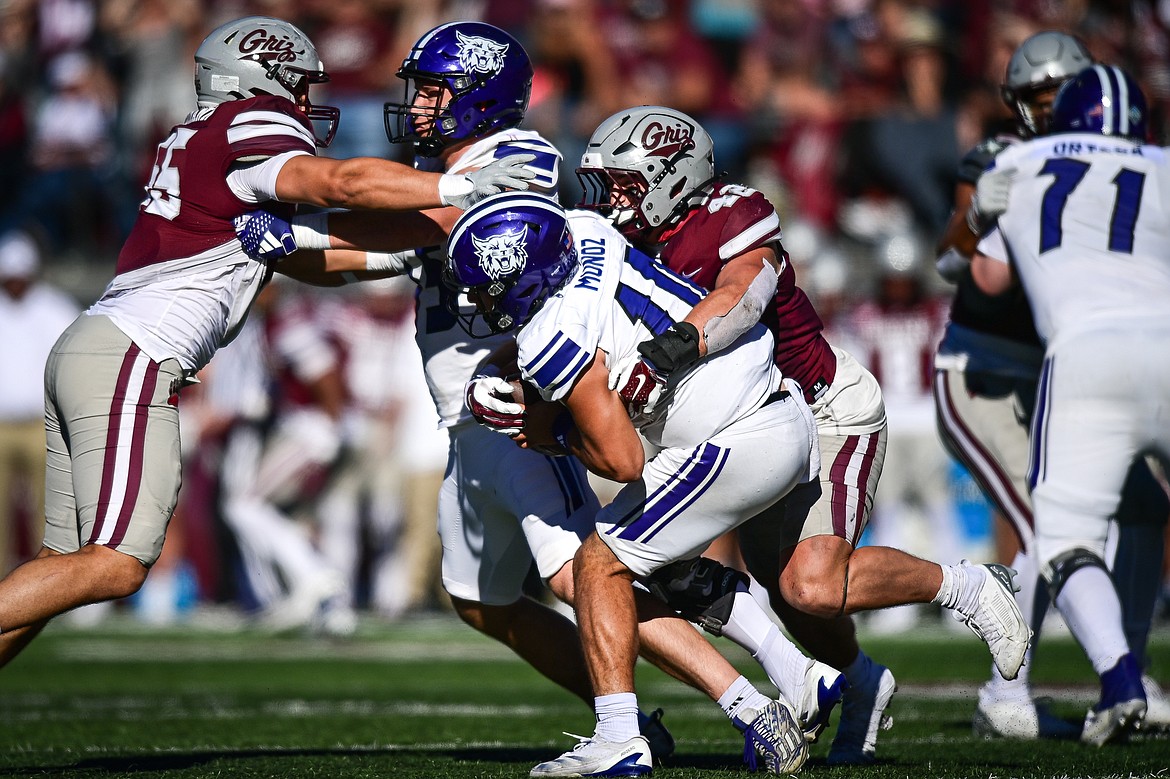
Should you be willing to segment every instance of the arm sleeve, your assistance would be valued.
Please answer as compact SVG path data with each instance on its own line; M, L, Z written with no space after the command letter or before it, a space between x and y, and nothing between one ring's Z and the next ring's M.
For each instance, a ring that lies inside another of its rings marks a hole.
M227 183L233 194L243 202L254 205L267 201L276 200L276 181L280 171L290 158L310 153L302 150L293 150L276 155L255 164L236 168L228 174Z

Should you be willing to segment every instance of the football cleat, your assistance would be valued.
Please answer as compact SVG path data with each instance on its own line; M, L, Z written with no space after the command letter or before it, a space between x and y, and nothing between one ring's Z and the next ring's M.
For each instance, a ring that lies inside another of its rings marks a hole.
M642 734L623 742L610 742L591 737L584 737L565 733L581 740L576 746L556 759L539 764L530 770L530 777L624 777L649 775L652 771L652 761L650 748L646 738Z
M816 742L828 724L833 710L840 702L848 685L843 674L827 665L810 659L806 669L796 707L797 719L801 724L807 742L811 744Z
M648 715L639 714L640 733L647 740L654 763L660 764L672 755L675 749L675 740L662 722L663 711L660 707Z
M828 765L864 765L875 761L877 735L879 730L889 729L892 725L892 718L885 712L898 688L894 676L888 668L870 661L869 670L862 681L847 688L844 693L841 716L837 731L827 757Z
M1116 739L1135 727L1145 715L1147 704L1141 678L1141 672L1133 653L1126 653L1113 668L1101 675L1102 692L1101 699L1087 714L1081 736L1081 742L1100 747Z
M961 564L968 572L969 576L982 575L983 579L978 585L978 596L972 612L966 615L955 609L954 617L987 643L997 668L1004 679L1010 681L1016 678L1023 663L1032 633L1023 616L1013 594L1018 588L1014 582L1015 571L1003 565L997 564L974 565L964 560Z
M1147 708L1145 716L1139 723L1139 728L1144 732L1170 732L1170 699L1154 679L1147 674L1143 674L1141 678L1142 686L1146 696Z
M744 733L745 742L743 758L749 769L754 771L762 767L771 773L779 775L796 773L808 759L808 743L791 707L782 700L775 700L757 712L745 712L745 717L732 718L733 724Z
M986 739L1001 738L1024 740L1050 739L1059 740L1074 740L1080 737L1081 727L1051 714L1046 700L1035 700L1026 694L1006 696L998 696L990 683L984 685L979 692L978 703L972 725L973 733Z

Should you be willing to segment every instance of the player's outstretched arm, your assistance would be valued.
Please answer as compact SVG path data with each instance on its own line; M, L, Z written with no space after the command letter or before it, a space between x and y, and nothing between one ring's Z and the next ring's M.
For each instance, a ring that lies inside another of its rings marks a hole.
M519 154L496 160L481 169L461 174L441 174L419 171L402 164L378 158L364 157L338 160L308 155L295 156L284 163L276 179L276 197L283 202L311 204L323 207L376 210L411 210L453 205L464 209L478 200L506 189L525 190L536 173L523 165L533 159L533 155Z

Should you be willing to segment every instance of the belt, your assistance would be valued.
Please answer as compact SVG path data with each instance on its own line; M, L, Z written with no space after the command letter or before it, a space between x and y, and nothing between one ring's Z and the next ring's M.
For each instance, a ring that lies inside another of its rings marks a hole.
M791 394L787 389L779 389L768 396L760 407L765 407L774 403L790 398Z

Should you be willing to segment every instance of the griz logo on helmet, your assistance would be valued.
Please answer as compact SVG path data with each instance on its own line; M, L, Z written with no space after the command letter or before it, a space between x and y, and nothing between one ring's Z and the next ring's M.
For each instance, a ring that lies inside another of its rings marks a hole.
M471 235L474 249L479 265L490 278L498 280L522 270L528 261L525 243L528 229L526 224L520 231L512 230L483 239Z
M239 38L238 49L241 54L267 62L286 63L296 61L299 56L304 55L304 49L297 50L291 38L284 36L270 35L265 29L255 29L246 33Z
M640 143L648 155L670 158L682 151L686 151L695 147L693 126L682 122L676 122L669 124L665 124L656 117L650 117L641 131ZM633 135L638 134L636 129Z
M458 56L460 64L468 73L479 73L495 75L501 71L504 65L504 57L510 44L497 42L483 37L466 35L456 30L456 37L458 44Z

